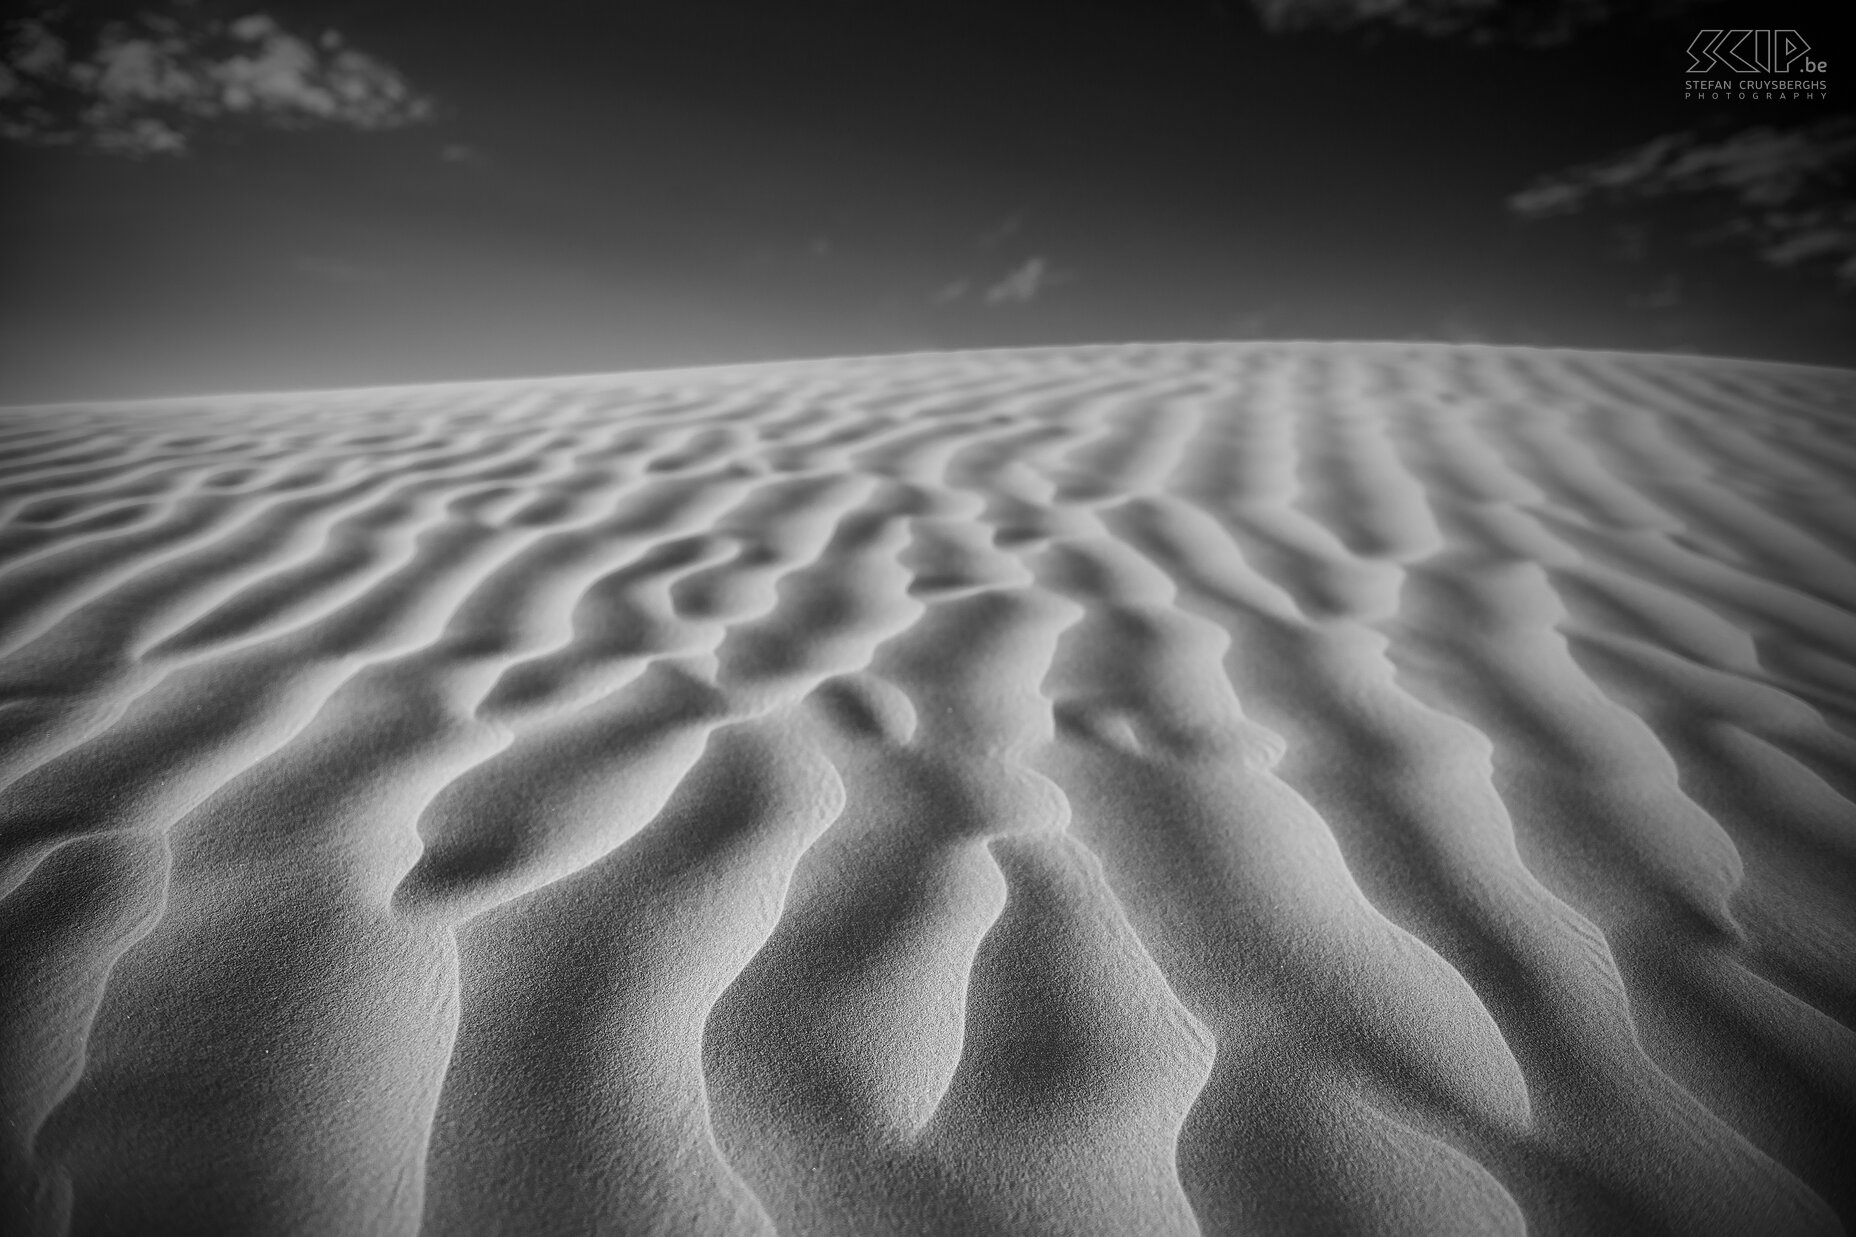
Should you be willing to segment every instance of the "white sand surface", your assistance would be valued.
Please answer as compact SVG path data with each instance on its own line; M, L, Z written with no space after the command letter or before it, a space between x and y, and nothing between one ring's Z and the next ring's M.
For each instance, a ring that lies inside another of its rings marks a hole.
M0 414L0 1229L19 1234L1674 1234L1832 1234L1856 1212L1856 373L1699 359L1426 345L1202 344L938 354L552 380L14 410Z

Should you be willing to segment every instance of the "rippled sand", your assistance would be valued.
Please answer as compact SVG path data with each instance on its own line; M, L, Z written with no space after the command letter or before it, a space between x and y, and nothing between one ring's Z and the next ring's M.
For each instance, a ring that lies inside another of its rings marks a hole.
M1689 359L1426 345L1152 345L914 356L586 378L0 412L0 1127L12 1233L386 1233L1832 1233L1856 1208L1856 373Z

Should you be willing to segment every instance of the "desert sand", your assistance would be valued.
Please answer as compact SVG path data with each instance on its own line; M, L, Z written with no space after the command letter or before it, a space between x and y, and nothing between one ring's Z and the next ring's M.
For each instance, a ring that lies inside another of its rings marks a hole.
M25 1234L1336 1234L1832 1234L1856 1214L1856 373L1696 358L1399 344L1179 344L913 355L593 377L7 410L0 419L0 1076L7 1232Z

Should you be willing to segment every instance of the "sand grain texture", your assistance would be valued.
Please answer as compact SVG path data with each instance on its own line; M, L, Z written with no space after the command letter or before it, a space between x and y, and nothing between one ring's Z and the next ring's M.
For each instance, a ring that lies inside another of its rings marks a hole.
M18 1234L1838 1233L1856 1214L1856 374L1704 359L1406 345L1176 345L920 355L584 378L0 412L0 1227Z

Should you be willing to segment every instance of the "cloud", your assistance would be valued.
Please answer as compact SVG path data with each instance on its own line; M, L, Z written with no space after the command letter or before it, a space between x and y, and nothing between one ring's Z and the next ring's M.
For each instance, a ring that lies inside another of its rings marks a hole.
M1664 15L1707 0L1550 0L1251 0L1266 29L1280 31L1320 28L1340 30L1362 27L1389 27L1428 37L1461 38L1480 43L1505 42L1536 46L1555 46L1567 42L1583 30L1625 15Z
M1700 219L1695 238L1704 242L1731 241L1750 245L1764 262L1783 267L1820 262L1832 265L1838 281L1856 288L1856 199L1849 188L1856 175L1856 119L1838 117L1800 127L1753 127L1710 142L1689 131L1665 135L1600 160L1548 175L1508 199L1509 209L1525 221L1663 199L1692 208Z
M106 152L142 156L183 152L204 128L242 118L277 127L333 126L362 130L392 129L428 118L433 106L392 67L351 47L333 30L311 40L261 12L227 22L206 17L178 0L123 20L84 22L67 7L40 3L35 14L5 23L4 73L0 75L0 138L40 146L85 146Z
M937 305L945 305L976 298L982 304L992 307L1032 302L1047 292L1051 287L1072 280L1073 274L1056 267L1045 257L1033 255L994 281L975 280L963 276L943 284L930 295L930 303Z
M1053 285L1066 279L1068 275L1058 271L1042 256L1031 257L983 291L981 300L988 305L1000 305L1032 302Z

